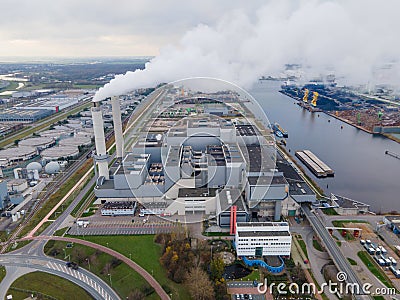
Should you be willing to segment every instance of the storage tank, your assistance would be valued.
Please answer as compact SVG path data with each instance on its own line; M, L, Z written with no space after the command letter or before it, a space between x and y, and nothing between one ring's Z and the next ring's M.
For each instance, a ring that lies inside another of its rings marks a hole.
M40 163L36 162L32 162L28 164L26 168L28 171L32 171L37 170L39 173L42 169L42 165Z
M45 172L48 174L55 174L59 172L60 170L60 166L57 162L53 161L52 161L47 164L46 164L45 168Z

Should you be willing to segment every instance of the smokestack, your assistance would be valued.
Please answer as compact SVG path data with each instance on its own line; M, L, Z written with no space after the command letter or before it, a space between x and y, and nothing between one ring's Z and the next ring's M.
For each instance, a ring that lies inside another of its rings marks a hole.
M100 102L94 102L94 105L91 110L95 140L96 151L95 160L98 166L99 173L99 177L103 176L107 179L109 179L108 161L108 156L106 152L106 148L104 131L104 127L101 108L100 107Z
M119 98L118 96L112 96L111 99L112 108L113 122L115 139L116 149L116 157L118 158L122 158L124 154L123 147L124 142L123 137L122 125L121 118L121 112Z

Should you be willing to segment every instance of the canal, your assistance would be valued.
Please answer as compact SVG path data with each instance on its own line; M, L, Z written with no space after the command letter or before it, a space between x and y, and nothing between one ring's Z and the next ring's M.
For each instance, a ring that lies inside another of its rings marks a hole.
M316 177L300 162L308 174L327 194L333 193L366 203L371 205L372 211L381 212L400 211L400 160L384 154L386 150L400 154L400 144L383 137L375 136L364 132L323 113L312 113L299 107L294 100L278 92L281 83L273 81L259 81L250 91L251 95L258 101L264 110L270 122L278 122L289 134L286 147L294 158L294 151L308 149L312 151L335 171L334 177L320 179Z

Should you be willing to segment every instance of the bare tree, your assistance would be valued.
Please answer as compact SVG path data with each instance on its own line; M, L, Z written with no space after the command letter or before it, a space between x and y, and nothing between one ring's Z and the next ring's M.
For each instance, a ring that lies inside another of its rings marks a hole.
M186 277L185 281L189 289L191 296L196 300L210 300L215 299L214 291L213 286L206 273L202 269L198 267L193 267L189 272Z

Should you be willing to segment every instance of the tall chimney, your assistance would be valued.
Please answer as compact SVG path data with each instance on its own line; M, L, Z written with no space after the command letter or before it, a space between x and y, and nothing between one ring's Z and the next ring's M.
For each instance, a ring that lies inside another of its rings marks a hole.
M104 130L104 126L101 108L100 107L100 102L94 102L94 106L91 108L93 125L95 140L96 151L95 160L98 166L99 176L103 176L107 179L109 179L108 160L108 156L106 152L106 148Z
M116 149L116 157L118 158L122 158L124 154L123 147L124 144L122 127L121 114L120 104L118 96L112 96L111 99L112 108L113 122L115 139Z

